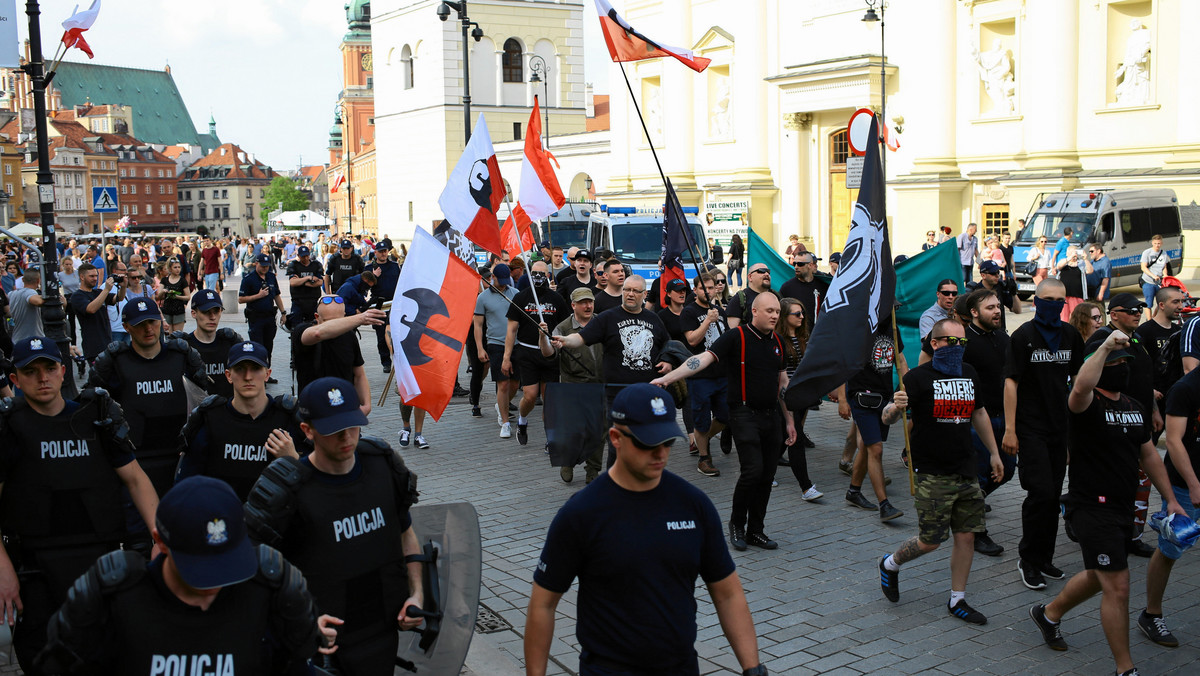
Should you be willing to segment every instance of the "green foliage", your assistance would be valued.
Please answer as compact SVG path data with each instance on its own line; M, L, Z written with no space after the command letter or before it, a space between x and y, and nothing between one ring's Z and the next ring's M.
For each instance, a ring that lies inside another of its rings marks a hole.
M201 237L206 237L209 235L209 231L207 227L203 225L199 225L196 229L196 233Z
M268 215L279 208L279 202L283 203L283 211L293 211L306 210L309 206L309 198L297 188L293 180L284 176L277 176L272 181L266 192L260 207L260 224L265 231L270 230L267 223Z

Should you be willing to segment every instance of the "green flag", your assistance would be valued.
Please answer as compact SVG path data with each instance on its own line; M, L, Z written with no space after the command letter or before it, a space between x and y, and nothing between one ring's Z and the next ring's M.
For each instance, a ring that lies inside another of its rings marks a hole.
M746 270L748 270L758 263L764 263L770 271L772 280L772 288L777 292L782 284L795 276L793 266L771 247L749 227L748 231L747 260Z
M895 310L905 357L910 367L917 366L921 348L918 326L920 317L934 302L938 282L944 279L953 279L959 282L959 291L963 292L962 272L955 240L951 239L933 248L904 260L895 266L897 281L895 299L902 305Z

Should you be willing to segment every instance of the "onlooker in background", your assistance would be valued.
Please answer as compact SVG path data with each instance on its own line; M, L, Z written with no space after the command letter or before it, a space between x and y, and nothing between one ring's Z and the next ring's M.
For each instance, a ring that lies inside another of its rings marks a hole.
M800 253L807 252L806 248L799 240L799 236L795 234L789 235L789 244L784 253L785 257L790 258Z
M742 271L744 264L745 248L740 234L733 234L731 238L728 261L726 267L729 280L729 286L735 286L739 287L743 286Z
M1047 249L1047 238L1043 236L1037 239L1027 252L1026 262L1035 262L1035 270L1032 276L1032 281L1035 286L1048 277L1050 268L1050 261L1053 254L1053 250Z
M80 267L80 288L69 298L69 305L78 319L83 354L86 360L90 363L102 352L110 341L111 331L107 311L102 311L106 305L115 305L119 300L124 298L124 287L120 286L116 293L112 293L116 282L112 277L106 279L102 288L96 288L99 281L99 270L90 264L85 264Z
M164 320L167 325L166 330L170 333L183 330L186 320L186 305L193 293L188 289L187 281L183 278L181 263L177 258L171 258L166 261L164 268L165 275L162 279L158 290L155 296L162 309Z
M935 240L936 232L931 230L926 233L926 240L922 245L921 250L924 251L934 248L938 244Z
M1169 257L1166 252L1162 250L1162 235L1156 234L1151 237L1151 247L1143 251L1140 261L1140 266L1142 273L1140 280L1142 285L1144 298L1148 308L1152 309L1155 296L1161 285L1163 276L1169 273Z
M1089 298L1098 300L1102 302L1107 301L1109 297L1112 271L1111 260L1104 255L1103 247L1099 244L1092 244L1088 251L1088 256L1085 260L1085 266L1087 277L1087 293Z
M1105 324L1103 309L1097 303L1086 301L1076 306L1070 315L1069 322L1080 334L1085 343L1094 332Z
M3 275L0 275L0 287L4 292L11 293L16 287L16 282L17 278L20 273L20 269L18 263L14 260L10 260L5 263L5 271Z
M831 253L828 260L831 276L835 275L840 265L842 255L840 251Z
M976 236L977 227L976 223L970 223L964 232L959 235L956 240L963 272L963 281L969 283L972 279L972 271L979 257L979 242Z
M1057 275L1066 288L1066 302L1062 311L1062 321L1069 321L1071 311L1087 298L1086 273L1085 268L1081 264L1082 257L1078 248L1072 245L1064 253L1057 263Z
M1000 234L1000 241L999 248L1003 254L1004 260L1002 265L1005 279L1011 279L1013 270L1013 247L1011 241L1011 236L1006 230Z
M76 259L70 255L66 255L60 259L60 270L57 275L64 300L69 298L73 293L79 289L79 274L76 268ZM76 317L64 301L64 308L67 318L70 343L75 344L76 328Z
M224 276L220 264L220 249L214 244L212 240L206 237L202 243L200 254L205 289L219 290L218 287Z
M37 269L31 268L25 271L23 275L24 286L14 290L8 294L9 300L10 314L15 322L11 340L15 343L25 339L44 335L40 308L44 302L42 297L39 293L40 287L40 273Z
M1053 269L1058 269L1060 264L1071 245L1070 239L1073 235L1073 230L1070 226L1063 228L1062 236L1056 243L1051 257L1050 266Z
M937 238L937 244L940 244L951 239L952 239L951 234L952 230L950 226L941 226L940 231Z

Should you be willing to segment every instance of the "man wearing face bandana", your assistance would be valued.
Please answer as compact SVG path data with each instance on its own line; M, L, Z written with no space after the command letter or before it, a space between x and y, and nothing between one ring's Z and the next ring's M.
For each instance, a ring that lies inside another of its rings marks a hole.
M975 368L962 362L967 343L964 327L954 319L944 319L934 324L930 332L933 359L910 370L903 377L904 389L896 393L881 415L885 423L894 423L908 404L912 407L910 445L916 484L915 505L918 514L919 534L903 543L894 553L880 560L880 582L885 597L894 603L900 599L898 581L900 565L935 550L953 534L953 551L951 555L951 591L947 606L949 614L971 624L986 624L986 617L966 603L965 591L974 551L975 533L985 532L985 502L976 474L977 462L970 432L972 426L988 450L991 475L997 482L1003 477L1004 471L988 414L979 397L982 392Z
M1083 342L1079 332L1059 317L1067 295L1064 285L1056 279L1045 279L1037 286L1034 303L1034 318L1012 333L1006 358L1004 400L1005 430L1001 449L1009 455L1018 454L1020 483L1027 494L1022 506L1022 537L1019 544L1018 572L1024 585L1031 589L1045 589L1045 577L1061 579L1066 575L1052 563L1058 528L1059 500L1066 471L1067 455L1067 435L1062 423L1067 417L1067 379L1078 372L1083 360Z
M523 446L528 442L527 419L535 406L541 382L555 382L560 378L557 358L543 356L540 349L539 325L545 330L555 327L572 313L561 295L549 287L548 264L538 260L531 267L531 287L518 292L507 312L507 329L502 366L503 373L511 375L515 363L523 395L518 409L517 440Z
M1165 500L1168 513L1184 514L1170 486L1166 470L1150 438L1150 423L1142 405L1125 394L1133 361L1127 350L1129 339L1123 332L1104 328L1095 332L1084 351L1089 356L1075 378L1067 403L1072 455L1069 491L1062 501L1067 519L1079 541L1085 569L1071 578L1051 604L1035 604L1028 610L1048 646L1060 652L1069 649L1061 634L1060 622L1065 614L1100 591L1101 595L1101 622L1119 676L1137 675L1129 650L1129 573L1127 559L1130 540L1132 510L1139 462Z

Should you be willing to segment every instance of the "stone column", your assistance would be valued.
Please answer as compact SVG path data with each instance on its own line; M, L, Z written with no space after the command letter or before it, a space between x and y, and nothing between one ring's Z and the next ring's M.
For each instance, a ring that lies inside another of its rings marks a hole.
M1018 86L1024 89L1018 95L1022 102L1024 143L1028 160L1025 164L1026 169L1054 169L1073 170L1079 167L1076 142L1078 107L1079 0L1058 0L1054 2L1032 2L1025 5L1026 16L1022 22L1022 44L1032 46L1021 54L1016 66Z
M782 117L782 127L779 138L780 168L779 184L781 200L780 207L780 223L782 231L789 234L796 231L802 238L811 237L815 246L815 233L808 215L803 209L806 196L802 194L803 187L809 184L808 157L811 115L806 113L785 113Z
M936 2L928 4L918 17L909 18L898 12L892 14L899 20L895 22L902 31L911 20L911 27L931 36L945 36L940 39L913 41L910 54L913 64L923 64L918 92L910 92L910 96L919 97L921 103L913 102L912 109L922 111L905 125L906 133L902 138L903 145L918 149L919 157L914 159L913 173L958 173L956 158L956 117L957 81L956 64L958 55L956 5L951 2ZM973 67L964 82L974 82L978 79ZM899 73L888 80L897 80ZM889 91L894 92L897 88L889 87Z
M763 80L766 70L766 41L760 38L772 29L767 25L765 0L744 0L737 9L737 17L732 19L737 27L735 31L736 42L730 76L733 118L732 130L736 143L738 179L754 181L770 180L768 167L766 125L759 122L766 119L766 84Z

